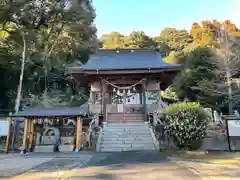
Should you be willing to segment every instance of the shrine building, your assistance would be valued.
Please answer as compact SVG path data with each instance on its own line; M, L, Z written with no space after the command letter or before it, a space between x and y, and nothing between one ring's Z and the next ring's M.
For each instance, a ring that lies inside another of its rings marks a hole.
M89 61L85 65L74 67L69 67L69 72L81 85L90 87L90 91L89 108L91 113L98 114L103 117L103 121L107 123L125 123L147 121L147 115L159 110L159 102L161 108L161 99L159 91L167 88L176 74L182 66L174 64L168 64L163 61L160 54L153 50L145 49L105 49L99 51L90 57ZM134 116L140 117L137 119L132 117Z

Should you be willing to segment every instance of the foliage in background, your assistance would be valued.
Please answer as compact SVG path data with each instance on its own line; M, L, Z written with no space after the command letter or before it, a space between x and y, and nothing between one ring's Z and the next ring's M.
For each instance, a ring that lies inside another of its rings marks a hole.
M162 91L160 92L161 98L172 100L174 101L179 100L177 94L176 93L171 86L169 87L164 91Z
M16 94L19 78L23 46L21 33L25 31L27 38L27 60L24 73L22 98L27 100L31 94L41 99L42 94L46 87L51 92L57 90L60 97L66 89L68 83L75 97L78 87L72 79L68 77L65 70L67 66L84 64L88 60L90 53L94 52L99 46L106 48L152 48L161 53L165 61L169 63L191 64L191 61L196 64L189 68L188 66L175 82L179 81L177 86L173 86L173 89L180 98L192 100L199 100L203 105L212 106L219 103L219 97L210 97L203 92L190 87L196 87L195 78L199 78L198 73L203 74L206 61L210 56L198 47L206 46L217 47L218 30L220 26L224 25L227 29L231 37L239 41L240 32L236 25L227 20L223 22L213 21L204 21L200 23L193 23L190 32L183 30L178 30L173 27L168 27L159 32L159 36L150 37L142 31L136 31L129 34L131 35L122 35L121 32L113 32L109 34L104 34L99 41L96 38L96 28L93 23L96 15L94 9L90 0L44 0L40 1L32 0L26 0L16 1L6 0L0 8L0 58L1 56L0 68L1 72L0 107L2 111L12 110L14 101ZM199 63L195 63L196 58L199 62L203 61L197 69ZM207 71L206 78L210 77Z
M164 123L165 127L165 129L169 137L168 138L172 140L175 146L179 148L180 149L191 150L195 150L201 147L201 141L205 136L208 123L210 117L208 113L201 107L199 103L193 102L178 102L180 103L172 104L170 105L165 108L159 118Z
M27 47L26 52L26 58L23 83L22 97L24 101L28 100L30 94L42 99L42 94L44 90L55 91L61 98L64 94L68 83L71 88L74 96L76 95L77 87L76 83L66 74L66 68L70 65L79 65L87 61L91 52L95 51L99 44L96 38L96 28L93 24L95 17L95 13L90 0L62 0L58 1L52 0L45 0L41 1L31 0L14 1L6 0L0 8L0 25L1 30L0 37L0 55L1 59L0 66L1 71L4 75L1 76L1 84L0 103L2 111L12 110L14 100L16 95L19 78L22 57L23 45L22 39L23 33L26 38Z
M103 44L103 48L109 49L120 48L134 48L132 47L138 48L142 47L147 48L154 48L160 52L163 57L167 57L171 52L178 57L178 52L185 53L191 52L191 50L200 46L217 46L217 39L219 35L219 29L222 25L226 27L231 37L240 37L240 32L238 28L231 21L227 20L221 22L215 20L211 21L203 21L199 23L195 22L193 23L189 33L187 30L178 30L173 27L166 27L160 32L158 36L152 37L147 36L144 32L140 31L134 32L129 35L124 35L119 32L114 32L107 34L103 34L100 39ZM180 53L180 60L182 56ZM179 62L178 60L175 62Z
M28 98L28 102L26 104L31 107L42 107L46 108L57 107L64 107L79 106L83 104L87 101L88 97L88 96L84 95L86 94L83 90L78 92L77 94L73 95L72 91L71 93L71 88L67 88L67 90L68 91L64 92L60 90L52 90L47 93L43 93L40 95L30 95L30 98Z
M234 104L236 104L240 102L240 90L236 83L232 80L233 76L239 73L240 65L240 46L231 42L230 40L226 40L218 49L212 49L214 55L212 59L211 60L212 66L216 67L212 69L209 67L207 67L208 71L212 72L214 74L214 78L210 80L206 78L202 79L199 79L197 83L196 89L202 92L210 97L215 95L222 96L228 101L224 101L228 107L228 113L232 115L233 115L234 111Z
M173 82L172 87L175 92L180 99L183 99L191 101L198 101L204 106L213 108L217 106L217 104L221 103L222 99L225 98L221 95L217 94L207 94L204 90L205 86L201 84L201 90L200 88L196 88L198 85L199 81L201 81L206 79L209 81L213 81L215 78L217 81L214 71L217 67L212 61L213 61L214 53L212 52L212 48L206 47L200 47L195 49L190 53L188 55L188 61L186 61L185 65L181 72L176 76Z

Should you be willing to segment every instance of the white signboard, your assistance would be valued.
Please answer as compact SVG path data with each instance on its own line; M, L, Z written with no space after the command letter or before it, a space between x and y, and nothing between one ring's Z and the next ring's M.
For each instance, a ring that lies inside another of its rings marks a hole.
M0 121L0 136L8 136L9 132L8 134L9 128L9 122L7 121Z
M227 121L228 123L229 136L240 136L240 120L229 120Z

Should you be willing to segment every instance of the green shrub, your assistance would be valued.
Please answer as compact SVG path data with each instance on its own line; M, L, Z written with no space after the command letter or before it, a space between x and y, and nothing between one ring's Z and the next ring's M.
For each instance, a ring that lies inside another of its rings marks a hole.
M202 139L206 134L206 130L209 118L210 118L208 113L201 107L199 103L191 102L179 102L181 103L177 103L170 105L164 109L160 117L161 121L165 124L165 129L167 132L168 136L172 139L174 144L180 149L195 150L199 148L200 148Z
M173 114L180 111L181 110L185 110L195 108L199 108L200 106L200 104L196 102L181 102L179 103L175 103L170 105L163 109L162 115L163 114L164 114L168 115Z

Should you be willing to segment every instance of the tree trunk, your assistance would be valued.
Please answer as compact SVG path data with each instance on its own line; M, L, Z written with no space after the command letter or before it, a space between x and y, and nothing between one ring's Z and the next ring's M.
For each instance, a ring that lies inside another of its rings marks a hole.
M26 57L27 47L26 42L26 38L24 33L22 34L23 44L23 49L22 56L21 69L19 81L18 88L17 96L16 98L14 111L15 111L16 114L19 110L21 98L22 87L22 83L24 74L24 70Z
M227 78L228 92L228 109L229 115L233 115L233 100L232 89L231 74L230 70L228 68L226 74Z
M21 65L21 69L19 81L17 95L15 102L15 106L14 110L16 114L19 110L21 98L22 86L23 79L24 75L24 72L25 62L27 54L27 47L26 38L24 33L24 31L22 35L23 43L22 60ZM14 150L14 145L16 130L16 123L17 123L15 118L14 117L13 129L13 133L11 145L11 149Z

